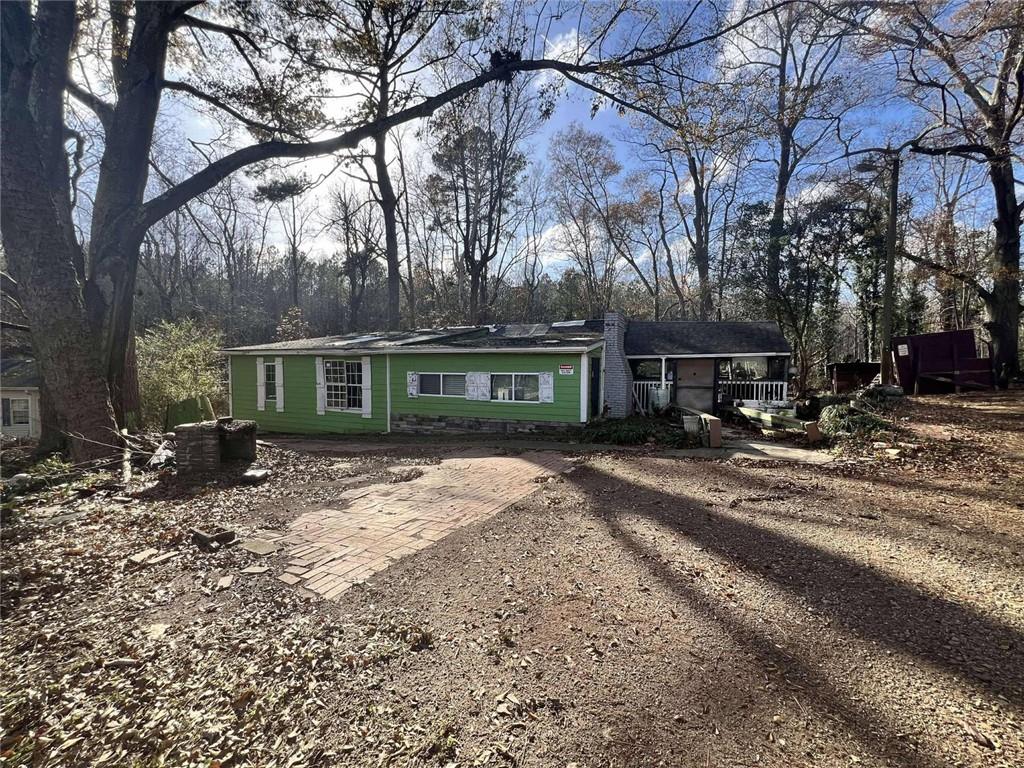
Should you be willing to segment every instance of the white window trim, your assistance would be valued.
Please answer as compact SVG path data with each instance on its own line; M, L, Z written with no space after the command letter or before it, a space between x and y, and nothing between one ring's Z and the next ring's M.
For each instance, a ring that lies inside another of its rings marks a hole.
M361 358L338 357L323 357L324 385L324 410L328 412L341 413L363 414L363 406L354 408L346 407L334 407L326 405L328 389L329 385L327 381L327 362L355 363L362 366L362 362ZM349 386L346 379L345 388ZM363 390L361 385L360 390ZM363 396L365 399L365 392Z
M492 398L486 402L499 403L517 403L529 405L536 405L540 404L549 405L553 403L544 403L540 398L540 392L539 379L542 372L518 371L513 372L489 372L489 376L502 375L509 375L513 376L513 383L512 390L515 391L515 383L514 376L531 375L538 377L538 400L504 400Z
M264 411L266 402L266 386L265 377L264 358L260 356L256 358L256 381L257 403L256 401L257 410Z
M275 395L276 411L281 412L285 411L284 392L284 382L283 357L276 357L274 362L275 370Z
M417 382L417 397L435 397L452 398L466 400L466 394L458 395L447 395L443 394L443 379L440 383L442 393L436 394L424 393L421 388L422 380L422 375L457 376L461 376L465 386L466 372L440 371L416 371L418 377Z
M10 414L11 422L7 427L10 428L16 427L31 426L32 422L32 398L27 396L15 396L9 395L2 398L9 401L8 410ZM14 417L15 407L15 402L25 402L25 411L27 414L27 421L23 422L17 422Z

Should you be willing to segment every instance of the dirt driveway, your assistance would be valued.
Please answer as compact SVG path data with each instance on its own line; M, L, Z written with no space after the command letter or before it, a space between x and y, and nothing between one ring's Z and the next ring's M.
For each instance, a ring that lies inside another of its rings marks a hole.
M472 449L459 451L400 479L401 483L379 483L343 490L334 504L308 511L289 523L286 530L263 533L264 539L283 547L289 566L279 576L280 581L326 598L334 598L401 559L429 547L461 527L487 519L533 492L537 483L571 469L571 464L555 451L531 451L516 455L496 455L490 450Z
M260 459L275 468L274 480L254 490L225 483L99 507L80 523L33 532L5 547L5 574L43 564L5 617L3 657L4 755L10 764L70 765L139 762L204 765L628 766L1016 766L1024 763L1024 471L1024 397L1013 395L917 399L902 416L928 449L901 457L852 456L822 467L738 460L723 462L608 452L573 458L577 469L536 485L536 491L502 512L460 528L331 600L302 596L273 575L288 561L231 550L209 556L175 543L181 555L155 568L124 565L128 554L199 519L215 517L241 529L280 528L354 487L403 482L400 470L438 463L437 451L388 447L341 465L336 458L264 449ZM258 562L271 567L266 574L240 577L241 569Z

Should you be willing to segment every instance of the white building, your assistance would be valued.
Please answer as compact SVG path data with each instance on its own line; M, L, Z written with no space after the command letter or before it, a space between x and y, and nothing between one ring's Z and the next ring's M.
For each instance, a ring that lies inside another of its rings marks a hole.
M2 422L0 422L0 433L7 437L38 439L41 433L39 381L34 362L30 357L16 356L3 356L0 360L0 406L2 406Z

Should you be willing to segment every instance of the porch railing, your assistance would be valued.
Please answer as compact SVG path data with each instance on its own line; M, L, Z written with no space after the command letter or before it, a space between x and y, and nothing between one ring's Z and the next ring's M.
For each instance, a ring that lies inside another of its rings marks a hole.
M633 392L634 410L639 413L646 414L650 414L654 412L654 407L658 401L656 391L660 390L671 391L672 383L668 382L663 383L659 381L633 381ZM668 401L661 401L666 404Z
M775 380L739 381L727 381L719 381L721 394L725 400L749 400L763 402L786 401L788 392L788 382Z

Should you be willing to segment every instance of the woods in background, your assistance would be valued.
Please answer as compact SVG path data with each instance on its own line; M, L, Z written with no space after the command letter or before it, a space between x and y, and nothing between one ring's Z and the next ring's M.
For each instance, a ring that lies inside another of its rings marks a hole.
M797 390L815 385L827 360L877 359L885 257L887 154L901 149L904 175L897 206L896 333L981 326L991 340L1002 381L1019 372L1021 206L1015 176L1024 103L1024 11L1019 3L750 3L720 14L709 5L623 1L608 7L358 0L286 3L267 1L243 6L169 2L93 6L3 4L3 216L5 297L24 320L61 430L81 458L97 451L139 408L134 337L165 321L195 320L233 344L374 329L595 317L610 308L651 319L775 319L794 345ZM563 106L588 101L593 125Z

